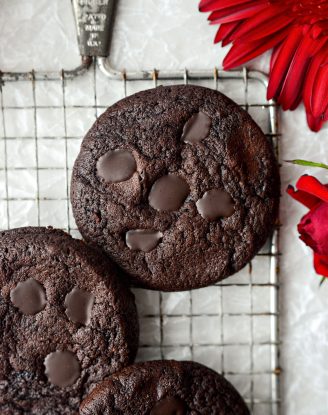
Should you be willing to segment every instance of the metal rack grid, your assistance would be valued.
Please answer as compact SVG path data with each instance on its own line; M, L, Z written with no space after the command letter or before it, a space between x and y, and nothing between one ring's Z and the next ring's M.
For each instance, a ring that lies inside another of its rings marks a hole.
M55 73L1 73L0 163L0 229L28 225L51 225L65 229L75 236L79 236L72 214L69 201L69 190L71 169L83 135L97 116L116 100L139 90L177 82L199 84L223 91L257 118L279 156L279 135L277 115L278 110L274 102L256 101L250 98L252 89L256 97L260 88L265 90L267 79L262 73L247 70L232 72L214 71L196 71L162 72L158 70L126 73L113 70L105 58L98 58L97 62L86 58L77 70ZM280 415L279 376L279 346L278 265L279 257L277 228L266 245L249 266L236 275L212 287L181 293L164 293L135 289L140 316L141 332L139 360L163 358L188 359L199 361L223 373L237 388L245 398L254 415ZM25 154L18 162L17 152ZM73 92L79 91L77 98ZM21 92L16 96L16 89Z

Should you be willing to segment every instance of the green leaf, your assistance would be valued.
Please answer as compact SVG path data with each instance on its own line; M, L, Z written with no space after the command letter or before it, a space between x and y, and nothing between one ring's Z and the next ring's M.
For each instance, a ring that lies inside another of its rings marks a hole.
M328 169L328 165L327 165L323 163L319 163L305 160L300 159L296 159L294 160L286 160L286 162L291 163L297 165L305 166L322 168L324 169Z

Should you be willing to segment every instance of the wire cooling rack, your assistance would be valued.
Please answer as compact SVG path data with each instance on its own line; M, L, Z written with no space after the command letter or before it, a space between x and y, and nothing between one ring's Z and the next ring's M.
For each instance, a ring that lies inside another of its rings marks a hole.
M191 83L220 90L244 107L260 125L279 155L279 135L276 104L266 101L265 94L267 79L263 73L245 70L236 72L212 71L194 71L163 72L158 70L126 73L113 70L105 58L84 58L82 66L73 71L63 71L59 73L1 73L0 164L0 228L4 229L28 225L53 226L67 230L74 236L79 236L70 207L69 192L71 170L83 136L94 121L107 107L123 97L147 88L176 83ZM138 360L167 359L187 359L199 361L224 374L236 387L244 397L254 415L280 415L279 379L281 371L279 367L278 246L278 226L266 245L250 264L236 275L214 286L189 292L165 293L135 289L140 318L141 334Z

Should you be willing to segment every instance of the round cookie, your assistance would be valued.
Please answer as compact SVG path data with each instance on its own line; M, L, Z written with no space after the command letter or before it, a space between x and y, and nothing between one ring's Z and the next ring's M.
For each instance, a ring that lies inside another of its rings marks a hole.
M7 415L26 414L77 414L81 400L89 393L96 382L132 363L136 353L138 341L138 325L134 297L119 280L114 265L103 255L86 246L83 242L72 238L62 231L48 228L22 228L0 232L0 413Z
M82 403L80 409L81 415L193 415L246 415L250 414L242 398L232 385L223 377L210 369L200 364L192 362L162 361L153 361L133 365L114 375L97 386L94 390Z
M143 91L122 100L111 107L98 119L85 137L73 171L71 197L75 219L82 235L89 242L103 249L127 272L135 285L148 288L169 291L184 290L206 286L230 276L246 265L263 245L273 228L278 212L280 185L278 168L272 146L267 138L247 113L228 98L217 91L195 86L172 86Z

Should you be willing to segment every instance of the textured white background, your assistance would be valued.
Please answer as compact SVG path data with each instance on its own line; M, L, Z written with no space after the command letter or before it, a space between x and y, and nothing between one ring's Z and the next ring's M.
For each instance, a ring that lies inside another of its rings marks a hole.
M282 231L281 248L283 254L281 267L282 353L283 380L282 389L284 415L328 415L328 283L319 289L319 279L312 270L312 253L297 239L296 224L305 210L283 194L281 210ZM120 0L112 50L112 61L116 67L129 69L142 68L209 68L220 65L225 51L211 43L216 29L207 25L206 16L198 13L196 0ZM79 57L75 42L75 32L73 18L68 0L0 0L0 70L30 70L71 68L79 64ZM303 158L328 162L328 129L318 134L311 133L307 127L302 107L295 112L282 115L282 159ZM282 186L283 192L288 183L294 183L299 175L305 172L317 174L324 181L328 182L327 173L295 167L284 164L282 170ZM251 63L253 68L266 70L268 62L268 55Z

